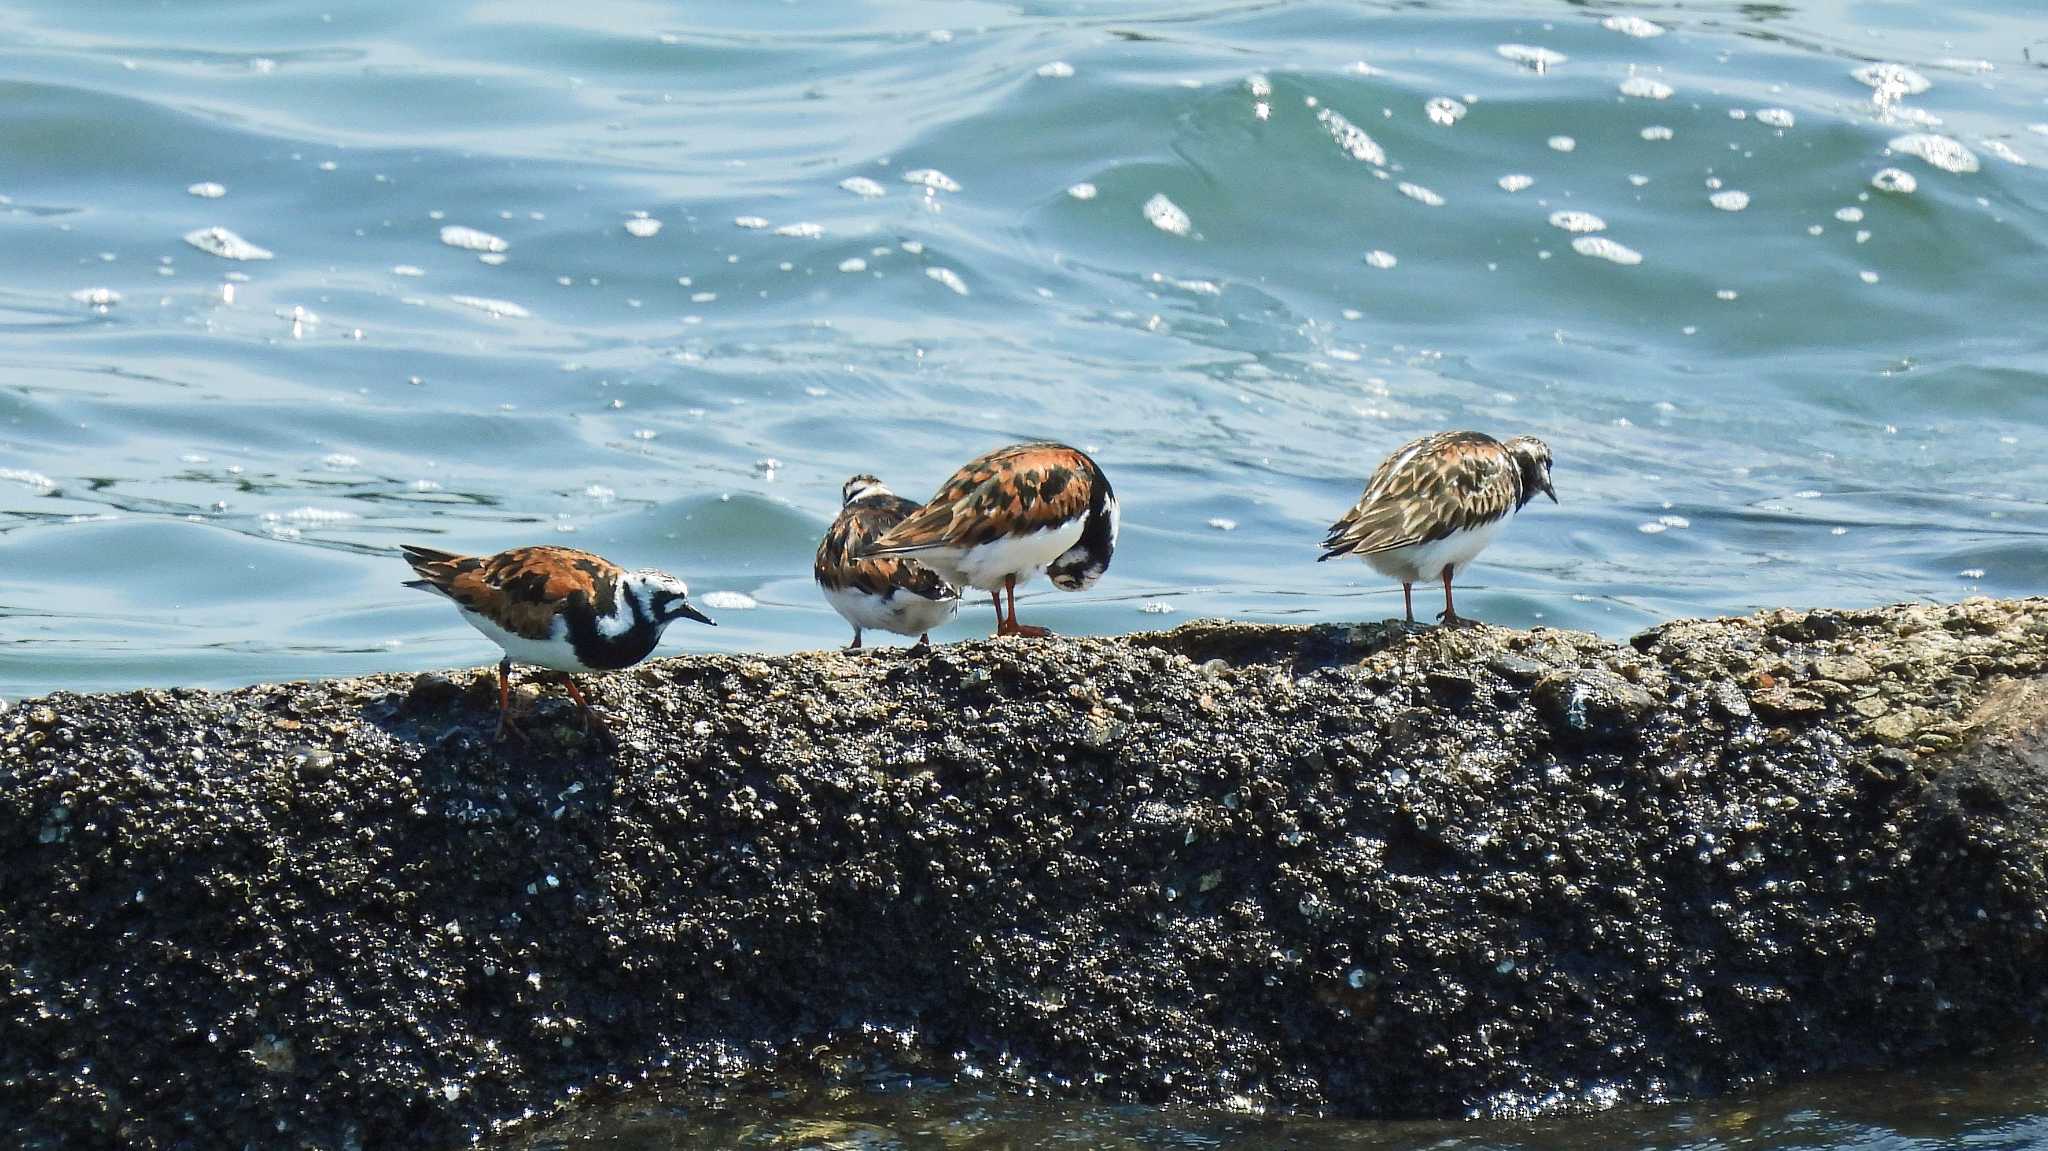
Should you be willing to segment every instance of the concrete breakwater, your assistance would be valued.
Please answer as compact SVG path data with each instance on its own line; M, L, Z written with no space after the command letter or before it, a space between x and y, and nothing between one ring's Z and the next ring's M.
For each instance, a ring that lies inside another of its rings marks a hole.
M727 1082L757 1072L866 1060L1096 1097L1412 1116L1532 1112L1711 1092L1792 1073L1901 1063L2039 1035L2048 971L2048 599L1675 622L1618 645L1579 633L1197 623L1151 636L963 643L933 653L670 658L591 685L619 736L611 747L581 733L565 700L541 701L528 745L490 743L496 691L474 673L26 700L0 715L0 1124L23 1147L455 1147L503 1123L665 1074Z

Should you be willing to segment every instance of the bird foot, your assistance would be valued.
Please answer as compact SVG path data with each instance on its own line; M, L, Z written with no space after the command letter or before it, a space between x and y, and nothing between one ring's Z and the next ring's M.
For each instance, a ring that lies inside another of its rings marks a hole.
M1459 615L1447 609L1447 610L1438 614L1437 619L1440 626L1454 629L1471 628L1481 626L1480 621Z
M995 633L999 636L1013 636L1027 638L1039 638L1048 637L1054 634L1049 628L1035 625L1027 625L1012 623L1006 623Z

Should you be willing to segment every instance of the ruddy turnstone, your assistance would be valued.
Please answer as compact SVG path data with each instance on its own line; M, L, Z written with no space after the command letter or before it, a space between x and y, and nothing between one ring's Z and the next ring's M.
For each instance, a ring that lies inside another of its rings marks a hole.
M1412 587L1415 582L1441 578L1447 605L1439 618L1448 625L1460 622L1452 603L1452 575L1478 555L1508 520L1540 492L1557 501L1551 481L1551 452L1539 438L1519 435L1502 442L1479 432L1442 432L1404 444L1376 468L1358 502L1330 528L1319 561L1345 555L1359 555L1378 572L1402 581L1407 621L1413 622Z
M1107 478L1091 458L1079 450L1053 442L1016 444L988 453L957 470L932 499L868 545L855 549L857 558L893 556L914 557L956 586L989 590L997 608L997 635L1047 636L1049 630L1016 622L1015 586L1043 569L1061 590L1083 590L1099 579L1110 564L1118 532L1118 504ZM1008 615L1004 615L1002 594L1009 592Z
M930 648L929 631L954 617L960 593L934 571L914 559L882 556L856 560L855 553L920 508L914 501L893 494L878 478L865 474L851 477L842 488L842 509L819 544L814 563L814 577L829 604L855 628L850 650L862 648L862 629L872 628L920 638L913 650Z
M511 666L515 661L556 671L589 722L597 718L573 678L574 673L617 670L636 664L653 652L668 624L685 618L711 625L715 622L688 603L686 584L676 577L651 569L627 571L592 553L554 546L519 547L488 556L466 556L414 545L403 545L403 556L420 578L406 584L454 600L463 619L505 650L498 667L501 711L497 734L501 738L509 726Z

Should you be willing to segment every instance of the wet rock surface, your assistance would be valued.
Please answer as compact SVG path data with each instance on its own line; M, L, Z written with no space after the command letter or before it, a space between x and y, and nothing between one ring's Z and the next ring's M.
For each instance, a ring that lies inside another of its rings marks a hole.
M1707 1093L1791 1073L1900 1063L2040 1034L2048 984L2048 599L1676 622L1618 646L1581 633L1195 623L1167 633L1111 639L977 642L933 653L674 658L589 684L618 734L614 747L587 736L553 693L536 703L528 746L492 744L496 690L475 673L25 700L0 715L0 1125L22 1147L452 1147L513 1121L659 1076L711 1081L867 1060L1099 1097L1413 1116L1522 1113Z

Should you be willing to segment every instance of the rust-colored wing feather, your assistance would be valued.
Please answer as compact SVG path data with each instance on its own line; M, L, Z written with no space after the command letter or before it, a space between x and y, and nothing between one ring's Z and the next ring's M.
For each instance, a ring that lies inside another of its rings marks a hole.
M406 544L401 550L423 584L441 592L461 606L489 618L515 634L534 640L548 638L558 612L580 597L600 615L610 615L616 610L616 593L621 569L601 557L575 549L547 546L514 548L487 557L465 556Z
M935 572L912 559L896 556L874 556L856 559L856 554L921 507L904 497L879 495L856 501L844 509L821 540L814 563L814 576L821 585L833 590L855 589L878 596L886 596L891 589L900 589L929 600L957 599L957 591Z
M1521 472L1498 441L1478 432L1449 432L1426 437L1404 445L1377 467L1358 502L1329 529L1321 559L1376 553L1441 540L1458 531L1472 529L1511 513L1519 504Z
M943 548L969 548L1005 536L1025 534L1071 522L1089 511L1095 466L1089 458L1076 449L1056 443L1028 443L1003 448L972 461L956 472L927 504L895 526L859 554L868 556Z

